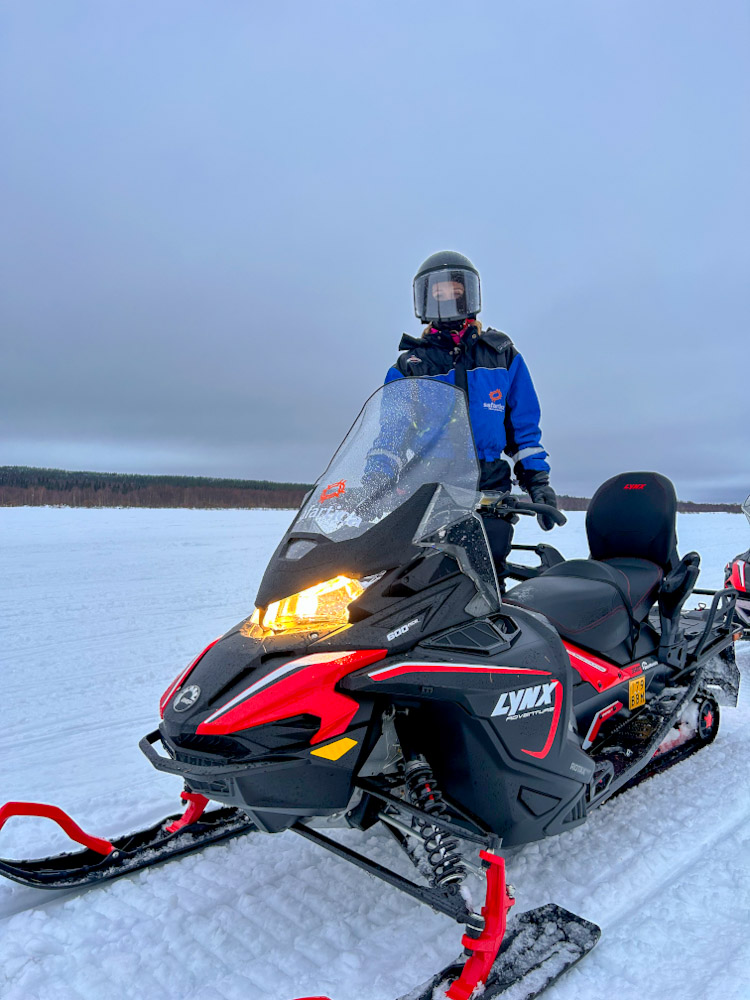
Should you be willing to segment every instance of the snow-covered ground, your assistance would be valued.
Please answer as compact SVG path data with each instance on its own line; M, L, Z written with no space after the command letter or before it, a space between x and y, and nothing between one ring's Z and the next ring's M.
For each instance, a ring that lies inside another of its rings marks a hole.
M265 563L292 515L288 512L0 508L0 721L0 800L29 799L61 804L89 831L109 835L147 825L178 807L179 781L153 770L137 749L138 739L155 725L159 696L182 667L207 643L247 614ZM457 957L461 928L290 834L244 838L82 894L55 898L5 882L0 886L0 996L5 1000L200 1000L278 1000L326 994L335 1000L393 1000ZM597 949L547 993L549 1000L749 1000L750 988L750 642L737 653L746 680L738 711L726 710L714 746L595 812L581 829L521 850L509 860L509 878L517 887L519 909L555 901L601 924L603 935ZM696 548L703 556L702 586L720 586L725 560L748 545L746 520L722 513L679 516L680 551ZM45 821L14 819L0 832L0 856L32 856L68 847L67 840ZM552 541L568 556L586 555L583 514L571 514L569 525L549 537L524 520L517 533L518 542ZM345 834L383 860L397 861L392 843L384 834Z

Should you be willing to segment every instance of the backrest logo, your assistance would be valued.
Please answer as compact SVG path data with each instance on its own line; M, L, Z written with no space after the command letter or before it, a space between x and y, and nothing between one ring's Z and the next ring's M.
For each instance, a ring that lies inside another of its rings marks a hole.
M630 490L640 490L645 489L646 484L637 484L634 483L630 484L626 484L623 489Z

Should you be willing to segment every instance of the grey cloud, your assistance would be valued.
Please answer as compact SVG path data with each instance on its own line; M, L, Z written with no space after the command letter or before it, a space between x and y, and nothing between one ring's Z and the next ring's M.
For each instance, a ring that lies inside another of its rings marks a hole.
M429 3L364 5L288 3L261 10L223 2L72 4L39 1L5 8L0 181L6 209L0 245L0 462L252 476L307 480L317 475L364 400L393 360L401 331L419 332L411 307L411 274L426 254L449 245L472 255L482 271L486 322L508 331L529 363L542 400L544 438L552 457L554 485L563 492L589 493L605 476L626 466L657 468L673 477L684 497L730 499L750 491L746 422L748 274L748 68L742 41L747 15L739 0L723 3L720 14L696 4L542 4L544 15L518 5Z

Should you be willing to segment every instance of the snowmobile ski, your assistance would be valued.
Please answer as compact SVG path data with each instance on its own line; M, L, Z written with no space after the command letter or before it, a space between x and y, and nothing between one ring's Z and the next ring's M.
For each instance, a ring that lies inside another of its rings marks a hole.
M506 994L512 989L513 1000L533 1000L560 978L564 973L588 954L600 939L601 931L598 925L582 918L555 904L547 904L521 914L515 919L507 934L500 952L495 960L479 994L482 1000L493 1000ZM402 996L398 1000L443 1000L444 997L464 1000L471 995L451 992L463 968L460 959L416 989Z
M146 829L119 837L109 841L88 835L59 808L35 803L10 802L0 808L0 827L13 816L39 816L52 819L72 838L85 847L81 851L59 854L39 859L19 860L0 858L0 874L30 888L54 889L88 888L144 868L160 864L176 857L192 853L208 846L256 830L254 824L239 809L223 807L192 818L202 804L185 797L191 793L182 793L189 804L185 814L170 816Z

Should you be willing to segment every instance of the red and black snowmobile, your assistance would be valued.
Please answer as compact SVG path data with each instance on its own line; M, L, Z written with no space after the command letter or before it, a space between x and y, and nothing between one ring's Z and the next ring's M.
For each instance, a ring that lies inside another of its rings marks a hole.
M177 677L161 699L161 725L140 742L152 765L185 781L186 814L111 842L89 837L54 807L12 802L0 809L0 823L16 814L48 815L60 822L84 850L45 859L0 862L1 873L30 886L61 888L91 885L233 836L290 830L465 925L463 957L409 994L409 1000L470 997L535 996L596 945L599 927L551 903L523 913L506 878L501 850L572 830L612 796L710 743L717 731L720 705L736 705L739 682L733 647L734 588L721 589L701 616L680 613L698 575L699 556L676 554L674 488L655 473L628 473L612 478L597 491L587 515L590 559L562 560L513 587L502 600L482 519L544 513L564 524L564 514L508 495L479 496L479 470L463 392L433 379L402 379L373 394L278 546L262 579L253 614L210 645ZM329 835L335 824L361 831L379 824L393 836L416 866L414 878L406 878ZM478 874L486 879L486 898L480 913L469 909L460 884ZM373 456L387 449L402 467L395 483L373 474Z
M725 567L725 586L733 588L738 594L735 609L736 622L742 630L742 637L750 640L750 549L733 558ZM741 507L750 523L750 497L749 495Z

